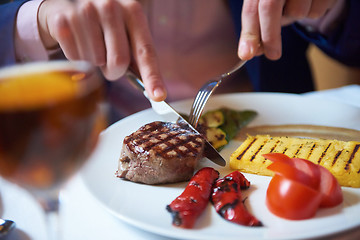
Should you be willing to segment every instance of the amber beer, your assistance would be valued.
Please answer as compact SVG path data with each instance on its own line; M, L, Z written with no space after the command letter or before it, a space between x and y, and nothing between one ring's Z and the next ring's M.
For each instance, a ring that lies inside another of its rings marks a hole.
M103 85L96 71L84 62L73 63L62 61L60 62L27 64L23 66L17 66L0 70L0 175L5 178L28 189L39 189L48 190L59 185L81 167L96 144L98 135L105 125L104 115L99 114L100 104L103 98Z

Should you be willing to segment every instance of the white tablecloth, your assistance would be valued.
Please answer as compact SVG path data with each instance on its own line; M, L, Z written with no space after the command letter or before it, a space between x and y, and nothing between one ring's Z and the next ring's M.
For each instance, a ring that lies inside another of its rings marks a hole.
M304 94L305 95L309 97L311 97L323 99L327 99L333 101L335 101L354 106L359 107L360 107L360 85L354 85L356 84L352 85L348 85L343 87L332 89L320 91L317 91Z
M159 240L167 238L139 229L125 223L108 213L87 190L80 176L76 175L67 185L62 194L63 203L61 212L63 237L67 240L88 239L88 240L101 239L111 240L116 239L149 240L153 239ZM16 186L0 179L0 217L16 221L17 227L12 233L8 235L8 239L15 240L46 240L45 223L44 216L39 206L28 193ZM314 98L326 98L334 101L338 101L355 106L360 107L360 85L350 85L345 87L318 92L308 93L307 96ZM325 239L360 239L360 226L359 228L327 238Z

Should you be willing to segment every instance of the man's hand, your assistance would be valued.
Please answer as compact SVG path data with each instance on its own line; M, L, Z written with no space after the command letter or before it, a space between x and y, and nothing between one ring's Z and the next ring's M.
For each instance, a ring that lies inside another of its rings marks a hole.
M39 27L40 35L47 50L59 46L69 60L85 60L90 62L95 65L100 67L105 77L110 80L115 80L122 76L128 68L131 61L133 60L137 66L144 82L145 87L150 97L157 102L166 98L166 92L160 72L154 47L146 18L141 5L138 1L131 0L45 0L40 7L38 15Z
M238 54L241 59L248 60L258 55L264 54L268 59L275 60L279 59L282 53L281 32L281 27L299 20L307 18L316 19L322 16L335 4L336 0L244 0L242 12L242 27L241 36L239 42Z

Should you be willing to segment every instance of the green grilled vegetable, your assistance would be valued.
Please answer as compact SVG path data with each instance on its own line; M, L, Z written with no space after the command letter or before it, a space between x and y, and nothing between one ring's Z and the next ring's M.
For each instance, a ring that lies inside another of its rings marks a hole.
M229 141L233 139L241 129L247 125L256 117L257 113L251 110L247 110L239 111L224 107L219 109L207 112L201 116L199 123L198 130L205 135L210 143L218 150L220 150L227 145Z
M239 111L226 108L221 108L222 113L223 112L225 119L224 125L218 126L226 133L227 137L228 142L229 141L234 138L241 129L247 125L255 118L257 114L255 111L251 110L247 110Z
M224 146L228 144L228 142L226 138L226 134L222 129L215 127L210 127L206 129L206 136L207 140L211 143L213 147L217 149Z
M197 130L204 135L211 144L219 151L223 149L237 134L240 130L251 122L256 116L257 112L250 110L244 110L240 111L231 109L224 107L218 109L209 111L204 113L199 120L199 123L197 127ZM181 114L184 119L189 120L189 115Z
M212 128L214 127L218 127L224 124L225 119L224 114L221 110L216 110L214 111L210 111L205 113L199 120L199 124L203 124L207 126Z

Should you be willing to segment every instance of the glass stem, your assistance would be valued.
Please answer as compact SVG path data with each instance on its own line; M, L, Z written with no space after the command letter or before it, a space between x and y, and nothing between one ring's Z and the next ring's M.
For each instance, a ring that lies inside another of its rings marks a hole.
M59 214L60 206L60 200L59 191L54 191L56 192L52 192L49 196L43 197L38 198L38 200L43 209L45 213L46 226L47 230L48 240L61 240L62 238L62 232L60 228L62 224L60 223L61 221L60 212Z

